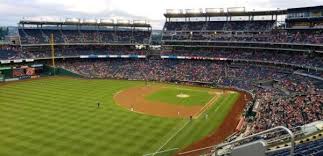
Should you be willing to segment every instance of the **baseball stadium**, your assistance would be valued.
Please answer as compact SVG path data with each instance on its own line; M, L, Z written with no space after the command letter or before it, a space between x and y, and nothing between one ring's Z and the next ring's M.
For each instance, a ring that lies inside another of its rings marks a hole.
M165 9L162 30L158 31L146 20L70 18L58 20L39 20L23 18L17 22L16 34L7 34L0 43L0 156L259 156L323 156L323 6L314 6L271 10L251 11L243 7L194 9Z

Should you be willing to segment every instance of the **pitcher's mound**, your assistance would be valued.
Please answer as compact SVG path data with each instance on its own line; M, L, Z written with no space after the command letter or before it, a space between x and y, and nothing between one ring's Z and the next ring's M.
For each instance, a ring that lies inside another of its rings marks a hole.
M166 117L174 117L179 118L193 116L198 113L202 110L203 106L199 105L194 106L190 106L176 105L163 102L154 101L150 101L145 98L146 96L151 94L162 89L162 86L154 85L150 86L139 86L127 89L117 93L114 97L114 101L115 100L117 104L130 110L134 112L152 115ZM190 95L184 94L182 93L175 96L182 98L186 98L191 96Z
M189 95L185 94L181 94L183 93L176 95L176 97L181 98L186 98L191 97Z

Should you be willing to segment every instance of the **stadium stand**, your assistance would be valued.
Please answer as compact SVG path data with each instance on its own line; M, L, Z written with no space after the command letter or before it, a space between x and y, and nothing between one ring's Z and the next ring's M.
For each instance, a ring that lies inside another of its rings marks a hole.
M43 44L50 44L50 38L52 33L53 35L55 44L78 44L82 43L87 44L95 44L93 43L102 44L112 43L127 44L149 44L150 40L151 30L151 25L146 23L140 24L127 24L119 23L121 24L107 23L90 23L72 22L74 23L62 22L46 23L34 21L20 21L19 25L19 33L22 46L23 45L34 44L32 45Z
M0 45L0 60L9 60L25 58L30 58L29 53L23 52L22 52L20 47L16 46L6 45Z
M48 65L52 56L50 38L53 33L55 52L54 56L57 61L57 66L88 78L102 78L189 83L198 83L212 87L226 87L246 90L254 95L254 101L249 106L254 115L245 115L247 121L240 132L232 137L249 136L279 126L284 126L298 133L297 127L312 123L323 119L323 34L322 19L302 19L296 19L292 16L296 10L290 9L284 11L262 12L244 12L234 16L246 16L248 20L229 20L230 15L215 13L208 15L204 13L196 16L207 17L206 20L194 21L187 20L191 15L181 15L165 14L166 20L162 34L162 50L157 53L151 50L137 48L136 45L150 45L151 27L148 23L142 26L133 24L115 25L107 24L112 28L104 28L99 25L92 25L53 23L49 23L21 21L19 31L21 47L9 45L0 45L0 60L10 60L31 58ZM323 155L322 139L316 139L309 142L297 143L295 150L296 155ZM272 150L266 155L289 155L288 149L280 149ZM284 25L279 25L276 15L288 15ZM251 18L259 16L271 16L271 19L255 20ZM210 20L212 16L224 16L228 20ZM172 18L186 18L182 21L173 21ZM281 133L276 140L284 140ZM24 25L35 25L40 26L31 28ZM305 11L312 8L304 8ZM267 134L266 139L271 137Z
M295 151L296 155L298 156L311 155L309 154L316 155L322 155L323 153L322 147L323 145L323 139L318 140L307 143L301 144L296 146ZM279 150L281 151L269 153L268 155L271 156L282 156L290 154L288 150Z
M323 98L323 92L319 90L319 86L315 86L315 80L298 75L292 73L290 69L256 65L244 64L231 64L208 61L184 60L145 60L128 60L116 59L118 60L96 61L98 60L88 61L65 61L60 63L59 66L89 78L106 78L136 80L150 80L172 82L210 82L208 86L226 86L248 90L256 94L255 99L259 104L256 110L256 116L249 118L249 122L250 128L248 133L251 134L259 132L282 125L287 127L292 128L323 119L323 111L322 106ZM263 80L276 80L277 82L269 86L260 86L257 82ZM316 149L311 152L317 152Z
M55 38L55 43L109 43L113 42L122 43L127 43L146 44L149 42L150 32L146 31L135 31L135 32L127 30L128 31L119 31L115 32L111 30L103 30L105 31L99 30L57 30L35 29L29 29L19 29L19 33L21 34L21 40L22 44L49 44L50 34L54 34Z
M283 125L289 128L303 125L323 118L323 110L321 104L323 101L323 94L310 78L306 78L292 73L292 71L281 68L270 67L246 64L239 64L217 63L209 61L180 60L110 60L108 61L91 61L63 62L60 66L90 78L100 77L101 78L110 78L136 80L174 81L205 82L210 82L214 85L229 86L249 90L256 93L257 100L261 103L258 110L259 114L256 117L255 123L252 131L257 132L265 130L279 125ZM274 80L278 81L275 87L267 88L263 89L257 86L257 82L263 80Z

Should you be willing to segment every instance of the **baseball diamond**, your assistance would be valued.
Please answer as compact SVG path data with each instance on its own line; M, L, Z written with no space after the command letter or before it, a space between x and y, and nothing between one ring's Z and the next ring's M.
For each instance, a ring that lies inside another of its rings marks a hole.
M166 88L174 89L175 85L169 84L158 84L146 85L141 81L99 80L89 80L64 77L55 77L29 81L13 82L0 86L0 108L1 112L0 119L2 124L0 128L1 146L0 155L9 155L32 154L37 153L41 155L79 155L79 153L101 155L117 155L121 153L125 155L141 155L154 152L175 132L189 121L189 116L194 116L194 120L183 128L180 133L173 137L171 142L167 143L161 150L172 148L191 148L187 146L202 139L211 133L224 133L222 137L213 141L209 141L209 145L220 141L233 131L235 126L228 127L220 124L229 118L231 122L237 122L239 113L235 110L247 103L238 101L244 93L236 91L223 91L219 89L212 89L189 86L176 85L176 89L193 97L195 92L199 98L177 104L173 102L166 103L162 101L150 100L148 96ZM210 120L206 120L199 115L207 113ZM101 102L100 108L96 108L96 100ZM206 98L205 102L200 100L201 93ZM131 146L127 151L122 150L125 146ZM61 135L51 135L59 131ZM134 111L129 110L133 103ZM17 144L17 139L24 139ZM160 96L166 96L161 91ZM14 149L24 147L18 151ZM65 85L66 89L60 90ZM74 142L78 144L69 145ZM233 111L237 113L229 114ZM218 90L219 94L215 94Z

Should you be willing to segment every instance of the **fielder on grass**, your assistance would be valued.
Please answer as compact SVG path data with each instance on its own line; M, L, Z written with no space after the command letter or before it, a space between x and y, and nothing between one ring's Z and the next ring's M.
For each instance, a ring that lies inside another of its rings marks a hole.
M97 102L97 108L101 107L100 106L100 102Z

